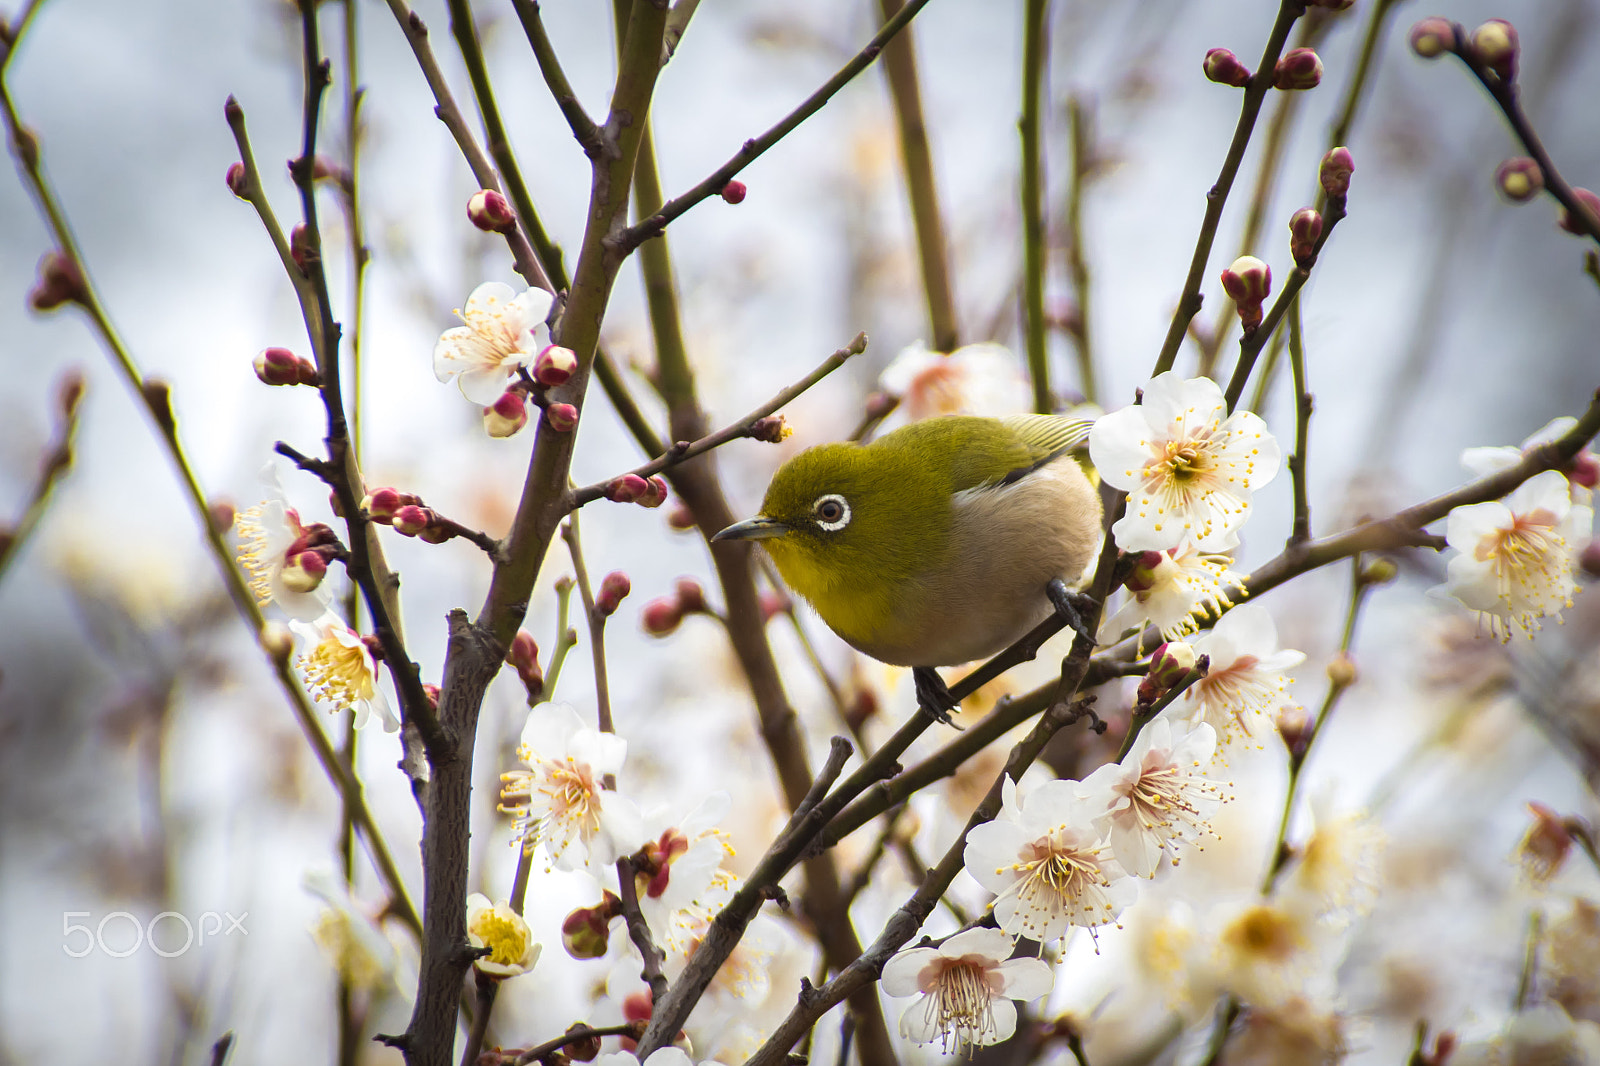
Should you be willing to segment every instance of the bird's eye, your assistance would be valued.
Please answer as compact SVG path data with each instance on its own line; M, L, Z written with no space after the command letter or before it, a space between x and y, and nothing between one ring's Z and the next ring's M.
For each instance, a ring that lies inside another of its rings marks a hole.
M844 528L851 520L851 510L845 498L835 493L819 497L814 503L812 509L819 526L826 531L837 531Z

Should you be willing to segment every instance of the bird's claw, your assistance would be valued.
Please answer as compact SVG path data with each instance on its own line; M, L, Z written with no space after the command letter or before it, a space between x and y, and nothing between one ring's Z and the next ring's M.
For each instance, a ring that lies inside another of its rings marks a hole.
M1059 577L1048 582L1046 592L1058 615L1073 632L1087 641L1091 648L1096 644L1095 636L1089 629L1084 617L1085 613L1092 611L1094 604L1094 599L1086 594L1070 591Z
M919 711L934 721L959 730L963 728L951 718L950 711L957 709L959 704L939 674L932 667L915 667L912 672Z

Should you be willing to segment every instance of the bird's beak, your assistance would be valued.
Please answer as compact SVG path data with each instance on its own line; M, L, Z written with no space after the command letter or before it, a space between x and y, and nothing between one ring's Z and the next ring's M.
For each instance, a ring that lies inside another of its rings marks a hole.
M757 516L726 527L711 538L712 542L739 540L769 539L783 536L791 531L791 527L782 522L762 516Z

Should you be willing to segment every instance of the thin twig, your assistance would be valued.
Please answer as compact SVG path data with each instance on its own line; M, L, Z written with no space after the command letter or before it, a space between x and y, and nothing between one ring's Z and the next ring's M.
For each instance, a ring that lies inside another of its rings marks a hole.
M1036 413L1053 413L1056 404L1050 383L1044 304L1047 232L1043 206L1044 158L1041 99L1047 78L1049 0L1026 0L1024 17L1022 102L1020 123L1023 257L1021 284L1023 292L1024 334Z
M737 153L698 185L662 205L660 209L628 229L619 242L621 249L631 249L663 232L666 227L691 208L711 196L718 195L733 177L819 110L842 88L875 60L888 42L894 38L930 0L910 0L873 38L858 54L793 111L760 136L746 141Z
M629 1022L613 1026L599 1027L577 1026L561 1036L529 1049L515 1059L516 1066L530 1066L569 1045L581 1041L610 1036L628 1036L636 1039L641 1034L642 1022Z
M1290 542L1294 544L1304 543L1310 539L1310 513L1307 492L1307 460L1309 423L1314 404L1308 389L1299 299L1295 299L1289 306L1288 346L1296 401L1296 448L1288 461L1293 490L1293 522Z
M582 106L561 65L543 24L540 4L535 0L511 0L524 30L546 84L584 153L592 159L602 148L598 128Z
M4 579L5 572L36 529L54 496L54 489L71 469L74 459L74 445L79 423L79 407L84 388L84 379L79 371L69 370L58 391L58 413L55 435L45 452L26 504L17 520L8 527L0 526L0 582Z
M1090 106L1083 96L1074 93L1067 102L1072 158L1066 209L1066 266L1074 289L1075 305L1075 322L1069 331L1077 357L1080 392L1088 403L1098 403L1098 389L1092 338L1092 275L1085 250L1086 236L1083 220L1083 201L1086 188L1095 173L1097 166L1093 134L1093 118Z
M475 972L476 1006L459 1066L476 1066L484 1043L493 1006L496 1000L499 982Z
M960 344L945 233L922 103L913 34L908 31L883 44L883 63L896 120L899 144L916 239L933 350L951 353ZM905 9L920 6L899 0L878 0L878 7L887 28Z
M1199 311L1202 303L1201 286L1224 206L1239 168L1264 99L1272 85L1275 67L1293 24L1305 12L1306 0L1283 0L1255 75L1245 90L1239 119L1217 180L1207 194L1207 206L1191 264L1177 308L1153 370L1154 375L1171 369L1190 322Z
M653 460L626 473L647 478L729 442L749 436L756 423L781 409L841 366L852 357L865 351L867 344L866 333L859 333L851 344L834 352L806 377L782 390L769 400L741 419L692 443L680 441ZM604 496L614 478L568 492L569 507L575 509Z
M1513 1004L1513 1010L1519 1013L1524 1010L1531 996L1538 967L1539 951L1544 932L1544 918L1542 910L1536 907L1530 912L1527 927L1525 953Z
M1209 674L1209 656L1201 655L1190 670L1152 703L1136 705L1130 717L1128 729L1113 761L1119 763L1126 759L1143 728L1191 687Z

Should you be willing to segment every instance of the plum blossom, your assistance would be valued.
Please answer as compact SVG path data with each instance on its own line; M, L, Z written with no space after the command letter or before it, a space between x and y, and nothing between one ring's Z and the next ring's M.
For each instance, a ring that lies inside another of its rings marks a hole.
M312 646L298 660L308 688L316 702L331 704L335 710L348 708L354 711L356 728L362 728L376 716L386 732L396 732L400 723L377 684L377 663L364 638L330 612L313 623L291 621L290 628Z
M1164 852L1177 864L1176 846L1180 841L1196 847L1199 836L1212 831L1208 819L1227 797L1216 783L1202 776L1216 747L1216 731L1206 722L1175 729L1167 719L1159 718L1145 727L1122 762L1104 764L1081 783L1080 793L1105 812L1096 819L1107 836L1117 861L1133 876L1153 877Z
M1504 500L1456 507L1448 516L1446 540L1459 553L1449 561L1446 591L1476 612L1500 640L1509 640L1514 629L1532 636L1545 617L1557 617L1578 589L1573 574L1577 557L1589 540L1594 514L1589 505L1573 503L1570 485L1562 474L1551 469L1526 481Z
M901 1016L900 1034L917 1043L930 1043L938 1039L944 1052L1000 1043L1015 1034L1017 1015L1012 999L1031 1000L1049 993L1054 981L1050 967L1038 958L1012 958L1013 938L996 930L979 927L955 934L938 947L917 947L898 952L883 968L882 983L885 993L897 997L922 994Z
M1577 420L1568 415L1554 419L1524 440L1518 447L1477 447L1465 449L1460 456L1461 466L1475 477L1484 477L1515 466L1531 448L1559 440L1577 426ZM1573 504L1592 505L1593 489L1600 474L1600 459L1584 448L1560 471L1567 477Z
M647 1056L642 1065L636 1054L630 1051L620 1051L603 1054L593 1060L593 1066L695 1066L687 1053L678 1047L665 1046Z
M1165 641L1174 641L1198 631L1198 616L1218 614L1233 606L1226 593L1230 587L1243 588L1243 577L1231 570L1231 559L1225 554L1202 552L1187 538L1176 547L1165 551L1146 551L1129 583L1130 596L1101 626L1099 638L1102 643L1118 640L1124 632L1149 625L1157 626Z
M1226 551L1236 543L1236 534L1247 518L1252 493L1272 479L1280 467L1280 449L1263 421L1251 412L1239 411L1229 415L1221 389L1208 378L1183 379L1169 370L1146 384L1141 403L1100 417L1089 436L1090 456L1105 482L1128 492L1126 515L1112 527L1116 543L1125 551L1164 550L1177 547L1186 537L1203 552Z
M238 514L235 520L235 530L240 542L238 560L249 575L249 585L261 607L274 602L292 618L308 621L318 618L330 609L331 593L324 582L307 583L295 563L316 535L327 530L326 526L304 526L297 512L285 504L274 470L269 466L263 474L274 492L271 498Z
M1284 899L1302 906L1321 919L1347 919L1367 913L1376 901L1381 879L1380 858L1385 836L1365 811L1335 812L1329 793L1313 797L1311 805L1315 828L1300 848L1298 858L1283 885Z
M734 852L726 834L716 827L728 814L732 801L727 793L715 793L675 822L658 811L646 819L647 842L636 865L640 908L658 942L669 951L688 951L737 882L735 876L721 865Z
M466 919L468 938L473 947L490 949L489 954L473 961L479 973L498 980L518 976L532 969L540 957L542 945L533 939L526 920L506 903L493 903L481 893L474 893L468 897Z
M1276 629L1270 614L1260 606L1246 603L1227 612L1212 630L1193 641L1196 654L1209 656L1209 674L1191 686L1165 713L1169 718L1209 723L1223 742L1231 738L1237 729L1254 738L1261 729L1271 729L1277 711L1289 702L1287 670L1302 662L1305 656L1299 651L1278 648Z
M443 332L433 351L434 372L441 383L455 378L462 393L468 399L484 407L492 406L503 394L509 380L519 367L531 366L544 346L536 336L552 306L552 294L534 287L519 294L503 283L488 282L477 287L469 297L465 309L454 312L466 323Z
M647 840L642 820L632 801L603 785L603 778L620 770L626 756L626 740L587 726L569 704L544 704L530 712L517 754L529 769L502 772L501 811L517 816L513 832L528 853L542 843L553 865L561 869L597 871L639 848Z
M1106 809L1079 795L1079 782L1055 779L1036 788L1019 804L1015 782L1008 776L1004 783L1001 815L971 831L963 858L967 871L995 896L994 915L1002 931L1042 942L1064 936L1072 925L1092 929L1115 921L1137 892L1093 823Z
M311 930L312 937L345 982L354 988L386 993L395 989L397 958L395 947L369 913L351 897L348 885L324 869L307 873L302 886L325 903Z
M965 414L997 417L1031 410L1032 393L1016 356L1001 345L986 343L968 345L948 354L930 351L920 341L902 350L881 373L879 383L882 390L899 399L904 410L912 420L947 414Z

